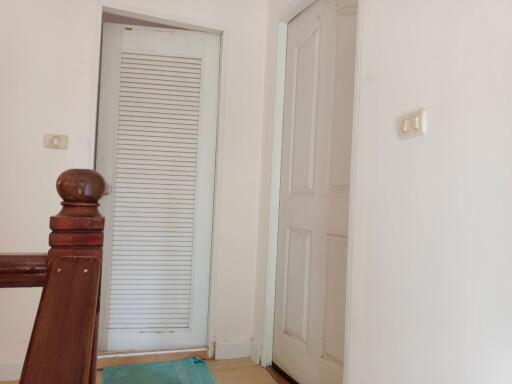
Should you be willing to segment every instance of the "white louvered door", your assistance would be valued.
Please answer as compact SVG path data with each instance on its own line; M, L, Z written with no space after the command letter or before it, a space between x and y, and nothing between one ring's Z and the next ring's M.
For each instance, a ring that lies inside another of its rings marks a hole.
M207 327L214 179L220 40L218 35L192 31L154 28L104 23L97 150L97 168L112 186L112 193L102 200L102 211L107 219L105 236L102 316L101 349L111 351L170 349L205 346L207 342Z

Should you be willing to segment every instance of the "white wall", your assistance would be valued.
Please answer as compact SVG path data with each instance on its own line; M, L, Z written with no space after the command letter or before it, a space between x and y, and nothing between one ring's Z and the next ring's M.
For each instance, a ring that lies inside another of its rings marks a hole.
M59 201L55 188L56 176L64 169L74 167L91 167L93 163L94 131L94 109L96 88L97 56L97 32L96 7L93 2L82 1L77 12L77 2L55 1L13 1L0 1L0 44L2 51L0 65L0 167L3 180L0 197L0 252L14 251L43 252L48 249L49 216L59 211ZM24 356L39 299L40 289L2 289L0 295L0 380L18 374L20 363ZM65 151L43 149L43 133L67 133L70 137L70 149Z
M56 176L67 167L93 167L96 105L101 13L101 5L212 29L224 32L223 38L220 128L219 134L214 245L211 334L218 343L218 352L227 354L248 353L253 324L254 296L259 194L260 152L266 36L267 3L262 1L238 0L150 0L142 2L135 0L104 1L88 0L2 0L0 4L0 45L3 51L0 66L0 159L3 181L0 192L0 251L43 251L47 250L48 217L58 211L58 199L54 186ZM0 377L23 359L37 305L39 289L0 290L0 331ZM42 147L43 133L64 133L69 135L70 145L66 151L48 150Z
M354 219L348 384L503 384L512 382L512 164L512 130L510 119L512 108L512 2L505 0L363 0L360 87L355 183L356 187ZM420 107L426 107L430 116L428 136L410 141L399 141L396 133L398 117Z

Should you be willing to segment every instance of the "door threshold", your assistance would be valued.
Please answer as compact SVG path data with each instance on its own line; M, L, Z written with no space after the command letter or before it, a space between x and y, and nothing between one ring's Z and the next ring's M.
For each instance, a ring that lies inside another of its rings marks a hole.
M278 383L287 384L300 384L296 381L290 376L282 369L276 364L273 361L272 364L268 369L270 374Z
M116 366L151 363L156 363L180 360L192 357L198 357L204 359L209 359L208 348L204 348L183 349L177 350L138 351L116 352L100 352L98 355L97 368L100 369Z

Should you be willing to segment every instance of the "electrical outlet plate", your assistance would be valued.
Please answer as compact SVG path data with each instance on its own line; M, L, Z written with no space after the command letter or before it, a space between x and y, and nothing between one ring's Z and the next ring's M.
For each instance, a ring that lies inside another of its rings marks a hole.
M44 146L45 148L56 149L66 149L68 146L68 137L67 135L55 134L45 134L44 137Z
M408 139L422 136L426 135L427 131L427 113L425 109L424 109L404 117L400 119L400 125L398 131L399 137L402 139Z

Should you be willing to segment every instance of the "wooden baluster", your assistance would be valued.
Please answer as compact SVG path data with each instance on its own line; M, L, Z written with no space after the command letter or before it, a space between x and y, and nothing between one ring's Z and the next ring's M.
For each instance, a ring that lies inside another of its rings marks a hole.
M57 180L57 190L62 199L62 210L50 219L50 249L48 257L47 279L43 291L24 366L21 380L21 384L94 384L95 378L102 253L104 221L98 210L98 202L105 192L105 182L101 175L95 171L74 169L63 172Z

